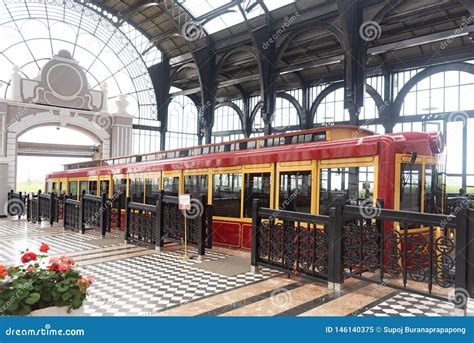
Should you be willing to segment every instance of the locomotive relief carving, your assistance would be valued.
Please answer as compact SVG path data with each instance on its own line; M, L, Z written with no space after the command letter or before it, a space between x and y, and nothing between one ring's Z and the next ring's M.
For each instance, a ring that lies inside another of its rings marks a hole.
M21 79L21 90L23 101L27 103L33 103L57 106L78 109L94 111L101 111L104 107L104 96L102 91L89 89L86 75L76 60L74 60L69 52L65 50L60 50L57 55L53 56L51 60L47 62L42 69L38 80L25 79Z

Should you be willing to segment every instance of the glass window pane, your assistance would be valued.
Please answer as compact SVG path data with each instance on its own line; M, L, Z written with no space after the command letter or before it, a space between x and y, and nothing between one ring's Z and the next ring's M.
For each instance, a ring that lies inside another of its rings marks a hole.
M219 174L213 175L213 212L215 216L239 218L241 217L240 210L241 212L241 193L242 185L241 174L233 173L228 174Z
M179 178L180 177L177 176L173 177L164 177L163 180L163 186L164 194L174 196L178 196L179 194Z
M421 211L421 165L404 163L401 166L400 194L400 209L408 211L419 212Z
M185 176L184 179L185 180L184 185L184 192L191 195L192 199L197 199L202 202L202 197L206 197L204 198L207 199L208 193L208 175L192 175L190 176Z
M281 210L293 211L309 213L311 212L311 171L304 171L302 172L284 172L280 173L280 183L279 206Z
M157 177L153 177L155 178L146 178L145 181L145 202L148 204L152 205L156 205L157 199L158 201L159 187L159 183L160 179Z
M244 191L244 217L248 218L252 218L253 200L256 199L260 199L260 206L268 208L270 207L270 188L271 180L270 173L256 173L254 174L245 174Z

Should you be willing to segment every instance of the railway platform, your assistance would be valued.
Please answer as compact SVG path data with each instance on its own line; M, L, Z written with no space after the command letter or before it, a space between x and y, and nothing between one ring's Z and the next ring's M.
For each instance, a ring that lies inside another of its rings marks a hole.
M183 259L183 246L179 244L170 244L160 251L123 242L123 231L112 231L104 238L94 230L84 234L64 230L61 222L51 225L47 222L35 223L28 222L24 219L6 218L0 220L0 264L9 265L15 263L19 252L46 243L50 246L50 256L65 255L74 259L79 267L87 273L95 276L95 283L91 288L84 307L84 314L88 316L311 316L337 315L342 316L448 316L461 315L450 303L354 279L346 281L343 289L339 292L329 290L326 282L311 281L268 268L260 268L257 273L250 272L250 252L213 246L202 259ZM474 315L474 307L470 303L466 315ZM191 247L191 255L196 256L196 250Z

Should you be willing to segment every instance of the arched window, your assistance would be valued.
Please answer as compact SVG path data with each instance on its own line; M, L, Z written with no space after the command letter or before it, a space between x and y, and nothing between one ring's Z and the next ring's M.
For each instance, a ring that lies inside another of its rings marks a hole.
M339 88L329 94L322 100L317 109L314 121L316 124L320 124L336 122L347 121L349 120L349 113L347 109L344 109L344 88Z
M446 142L446 181L448 193L457 193L460 188L465 188L468 193L474 193L474 166L470 157L474 151L471 137L474 136L474 120L469 113L474 110L474 75L463 71L451 70L436 73L426 77L418 82L409 90L404 99L400 111L400 116L413 116L413 122L398 123L393 131L444 131ZM407 82L423 69L400 72L394 75L394 95L398 93ZM441 120L426 120L423 116L431 114L440 114Z
M249 101L250 107L250 109L252 113L256 110L254 119L252 125L252 131L250 137L255 137L264 135L263 134L264 126L264 122L261 115L261 108L260 104L261 98L260 96L254 96L256 97L251 97Z
M193 101L187 96L180 95L173 98L168 107L168 130L166 136L166 142L165 147L167 150L198 145L198 111Z
M472 110L474 109L474 97L471 95L474 94L474 75L466 72L456 71L447 71L434 74L425 78L412 87L404 99L400 113L401 116L416 115ZM408 80L416 74L412 71L401 72L395 75L395 90L399 91Z
M69 0L63 1L12 1L0 3L0 73L0 97L6 97L10 81L12 66L17 65L23 78L35 78L45 63L62 49L68 50L86 73L90 87L99 90L102 84L107 83L109 102L109 110L113 111L116 97L120 94L125 94L129 103L128 110L135 118L133 123L157 128L156 99L147 67L161 61L161 54L155 47L142 56L145 46L149 44L149 40L133 27L127 24L115 26L119 19L96 5L81 0L84 4ZM134 152L142 152L155 149L142 131L134 131ZM146 133L148 135L159 135L157 130Z
M244 137L242 130L242 125L240 117L238 113L230 106L222 106L215 109L214 116L214 124L212 132L213 137L212 138L212 143L218 143L226 141L233 140L243 139Z
M300 121L299 116L297 110L293 104L289 101L281 97L277 97L276 101L276 105L275 112L273 120L272 125L275 130L282 131L291 131L299 129Z

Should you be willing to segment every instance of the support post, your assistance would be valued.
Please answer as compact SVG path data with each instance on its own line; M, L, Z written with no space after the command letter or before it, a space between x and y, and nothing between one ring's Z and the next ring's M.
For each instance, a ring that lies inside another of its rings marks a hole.
M108 211L109 213L107 206L107 195L104 191L101 196L101 211L102 209L101 218L101 234L102 238L105 238L107 229L107 221Z
M121 225L121 219L122 203L123 193L120 193L117 202L118 200L117 211L117 225L119 230L121 230L122 226Z
M467 240L468 244L466 248L466 255L465 253L466 259L466 288L467 292L471 298L474 298L474 208L469 208L465 211L467 211L467 216L466 220L467 224Z
M128 241L129 233L130 215L129 203L131 200L130 196L126 198L125 207L125 235L124 233L125 243L129 242Z
M253 199L252 216L252 237L251 242L252 240L251 253L251 272L257 273L258 269L258 229L260 222L259 211L260 203L259 199Z
M198 217L196 218L198 221L197 244L198 258L200 259L205 255L206 239L206 220L205 209L204 205L206 200L206 196L202 196L201 201L203 205L203 213L200 213Z
M162 207L163 191L159 191L156 206L155 228L155 249L160 252L163 247L163 243L162 216Z
M18 220L20 220L22 215L24 211L25 205L24 200L22 194L22 192L17 193L19 194L19 201L21 204L21 210L18 215Z
M457 309L465 311L467 306L468 280L468 266L470 261L468 260L469 240L468 242L469 235L468 228L467 205L466 200L459 202L457 206L460 210L456 215L456 244L455 273L455 288L454 290L455 294L453 300L454 304Z
M50 205L49 212L50 226L52 226L54 222L55 218L55 209L56 203L55 194L54 192L50 192Z
M31 221L32 220L31 213L31 205L32 203L31 198L32 194L28 194L26 198L26 210L27 222Z
M67 210L66 202L67 198L67 195L65 194L63 194L63 212L63 228L65 231L66 227Z
M80 230L81 234L85 234L85 201L84 197L86 193L84 189L81 193L80 202L80 214L79 218Z
M36 214L35 223L40 223L41 225L41 219L40 206L40 202L41 190L38 190L37 198L36 211L37 209Z
M329 222L328 241L329 245L328 254L328 288L337 292L341 290L343 281L342 245L343 208L344 200L342 197L335 200L335 206L329 209Z
M213 206L212 204L208 204L206 199L206 208L207 230L206 234L207 242L207 247L208 249L212 249L213 235Z

